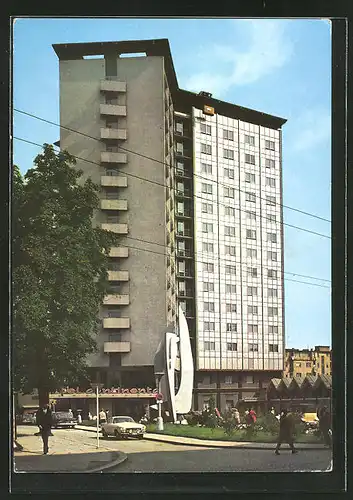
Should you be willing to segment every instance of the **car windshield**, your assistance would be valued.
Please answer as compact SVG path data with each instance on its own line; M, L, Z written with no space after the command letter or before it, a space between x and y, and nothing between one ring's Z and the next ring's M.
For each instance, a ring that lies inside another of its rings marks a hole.
M72 414L71 414L68 412L56 412L55 415L56 417L60 417L60 418L64 417L65 418L70 418L68 417L72 418Z
M134 422L133 418L128 416L123 416L119 417L114 417L113 422L116 423L130 422Z

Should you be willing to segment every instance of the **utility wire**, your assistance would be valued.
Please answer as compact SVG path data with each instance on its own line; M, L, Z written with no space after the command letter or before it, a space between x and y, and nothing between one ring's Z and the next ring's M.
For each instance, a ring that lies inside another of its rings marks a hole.
M77 130L59 124L30 113L24 111L16 108L14 108L14 112L15 111L33 118L58 127L97 141L101 143L100 139L89 135ZM177 167L169 164L165 162L151 157L135 151L131 150L119 145L119 149L141 157L161 164L167 166L172 169L176 170ZM327 222L331 223L331 221L320 216L289 206L282 204L278 204L281 206L290 210L295 211L308 216ZM201 176L198 174L194 174L194 176L199 178L225 187L229 187L229 185L215 181L205 177ZM262 200L264 198L259 195L254 195ZM239 188L239 191L246 193L246 192Z
M168 189L173 189L175 192L175 187L171 188L164 184L145 178L124 171L119 175L124 175L139 179L140 180L154 184L155 184ZM331 239L331 237L322 233L315 232L308 229L282 222L283 225L302 231L322 237L329 239ZM13 138L20 141L43 148L43 145L21 138L14 136ZM75 155L71 155L76 159L81 160L98 166L102 166L98 163ZM199 199L210 202L212 201L208 198L205 198L194 194L193 198ZM271 219L260 214L259 217L265 220L271 221ZM237 207L231 207L238 211L243 212L247 211ZM227 207L224 203L218 202L217 205ZM192 198L186 196L184 198Z

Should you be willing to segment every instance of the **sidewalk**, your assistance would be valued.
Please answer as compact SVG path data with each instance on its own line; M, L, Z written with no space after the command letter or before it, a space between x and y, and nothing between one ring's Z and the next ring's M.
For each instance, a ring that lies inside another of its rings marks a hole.
M245 442L206 440L195 438L149 433L145 433L144 439L172 444L174 444L213 448L226 448L249 449L265 449L274 450L276 443ZM295 443L296 448L299 450L323 450L328 448L325 445L318 443L319 444L303 443ZM94 432L96 432L96 428L78 425L76 429L84 430Z
M53 436L49 438L49 453L43 456L42 447L42 441L40 437L33 434L38 428L31 426L26 428L21 427L18 436L18 442L23 447L22 451L14 451L14 471L19 473L24 472L39 472L88 473L99 472L118 465L127 459L127 455L122 452L113 451L102 443L98 449L95 447L95 443L89 444L83 442L73 436L68 435L64 435L59 432L53 431Z

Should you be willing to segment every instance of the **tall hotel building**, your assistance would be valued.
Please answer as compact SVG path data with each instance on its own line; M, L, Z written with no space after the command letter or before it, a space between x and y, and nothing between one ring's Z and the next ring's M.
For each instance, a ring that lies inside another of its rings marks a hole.
M194 409L202 409L212 394L220 409L237 404L238 400L260 399L271 377L280 377L284 367L284 327L281 127L287 120L215 99L207 92L192 93L179 88L167 39L154 40L53 45L60 68L60 147L87 161L77 160L77 167L101 187L101 204L93 223L119 234L119 243L111 250L109 278L111 289L101 308L102 327L98 338L99 352L89 360L92 369L106 385L119 384L126 387L154 385L153 358L163 331L177 323L178 303L184 309L189 326L195 365Z

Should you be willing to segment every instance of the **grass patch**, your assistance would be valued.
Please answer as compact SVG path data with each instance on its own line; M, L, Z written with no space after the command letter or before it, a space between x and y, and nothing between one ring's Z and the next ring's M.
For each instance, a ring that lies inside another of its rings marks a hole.
M246 441L266 443L276 443L277 439L277 435L273 435L263 431L258 431L249 437L246 430L236 430L232 436L227 436L222 428L216 428L213 430L206 427L196 427L180 425L176 425L165 423L163 431L157 431L155 425L151 424L147 426L147 432L159 434L208 440L242 442ZM303 434L295 438L295 442L306 443L319 444L320 440L316 436Z

